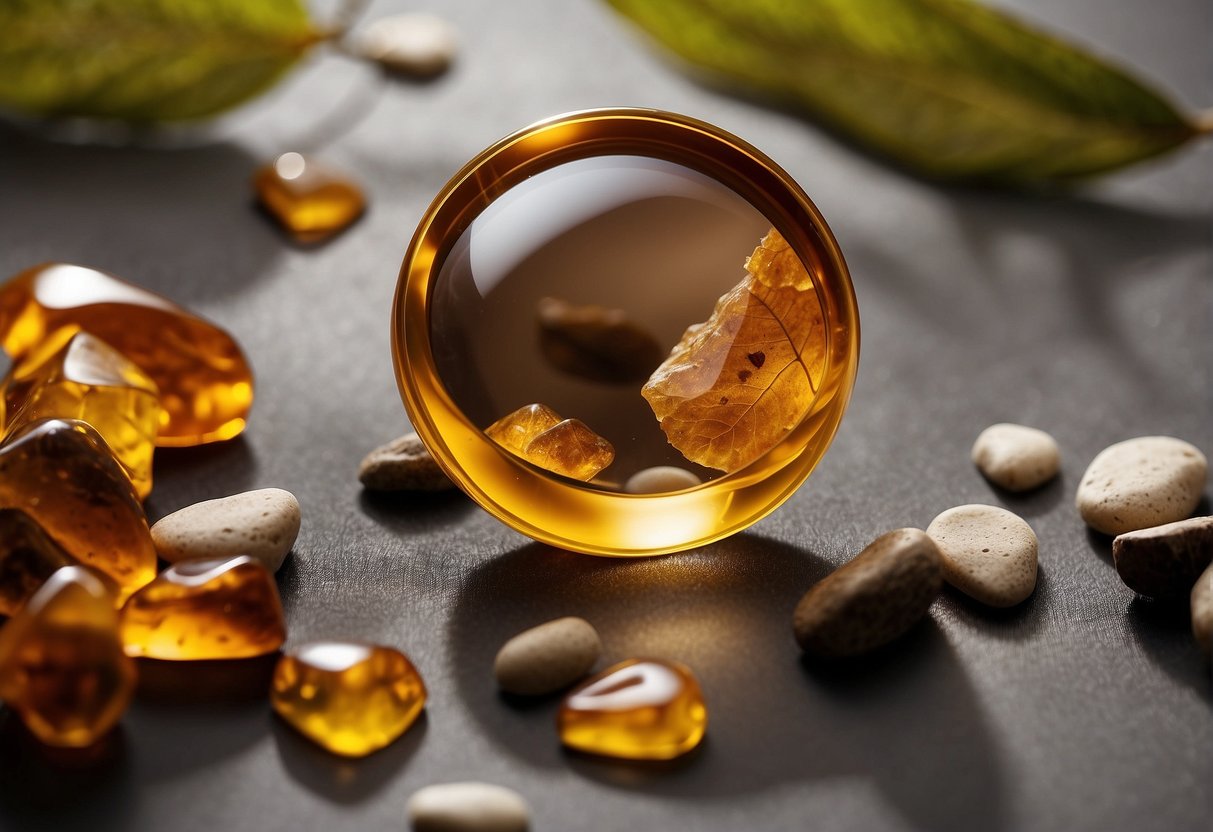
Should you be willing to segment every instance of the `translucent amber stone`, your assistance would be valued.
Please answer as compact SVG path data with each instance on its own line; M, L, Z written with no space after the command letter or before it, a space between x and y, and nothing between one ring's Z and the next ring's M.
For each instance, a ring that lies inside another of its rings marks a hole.
M697 681L689 669L681 664L656 660L629 660L611 667L568 695L562 703L558 716L559 733L563 744L578 750L605 756L632 759L673 759L698 746L706 730L707 710Z
M562 419L551 409L541 404L531 404L511 413L489 426L485 432L489 437L517 455L542 468L574 479L589 481L611 464L616 454L610 442L598 435L578 419Z
M305 645L281 658L275 671L271 695L272 705L279 715L307 737L332 752L351 757L364 756L390 744L411 726L425 705L427 693L423 680L414 666L404 654L390 647L348 642L318 642Z
M157 440L159 446L188 446L232 438L244 429L253 397L252 372L242 352L229 334L162 297L97 270L73 265L52 263L34 267L14 277L0 289L0 344L13 359L20 361L59 330L86 330L129 358L151 378L159 389L162 409Z
M168 660L238 659L268 654L280 648L286 637L284 616L273 575L262 565L246 555L232 558L184 561L171 566L129 599L121 612L121 636L128 655Z
M51 539L33 519L19 509L0 509L0 615L12 616L39 587L56 571L62 567L75 565L75 561L56 543Z
M124 467L141 498L146 498L152 488L152 460L161 412L157 389L153 381L131 361L99 339L85 332L62 330L15 366L3 384L4 432L10 434L24 425L46 418L70 418L86 422L95 428Z
M114 580L120 601L155 577L156 556L143 507L129 478L97 431L81 421L54 419L32 423L18 430L0 449L0 507L17 508L28 514L74 559L107 575Z
M260 202L291 235L303 243L320 242L344 230L362 214L365 208L365 198L359 186L346 176L299 153L289 152L281 155L274 162L259 169L254 175L253 184Z
M120 643L113 597L101 581L85 568L73 565L56 571L0 631L0 697L15 710L34 735L50 745L78 747L90 745L104 735L120 717L129 702L135 685L135 670Z

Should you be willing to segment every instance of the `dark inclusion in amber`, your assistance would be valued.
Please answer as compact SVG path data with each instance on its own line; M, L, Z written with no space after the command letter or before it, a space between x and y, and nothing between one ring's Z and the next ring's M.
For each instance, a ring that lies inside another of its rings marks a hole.
M41 585L57 570L76 563L31 517L18 509L0 508L0 615L12 616Z

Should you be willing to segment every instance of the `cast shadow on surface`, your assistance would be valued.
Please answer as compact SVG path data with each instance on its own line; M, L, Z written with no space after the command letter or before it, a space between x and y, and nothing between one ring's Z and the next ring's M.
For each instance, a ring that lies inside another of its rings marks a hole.
M230 440L186 448L156 448L153 466L154 489L145 506L150 521L154 522L162 516L196 502L222 497L248 490L256 479L257 461L250 445L243 434Z
M936 615L957 621L987 637L1008 641L1026 642L1038 635L1045 625L1053 587L1046 568L1038 564L1036 584L1032 594L1024 601L1008 608L996 608L983 604L945 583L935 607Z
M533 543L474 569L457 597L449 627L452 670L460 696L479 725L504 753L538 769L568 768L603 785L684 800L724 799L792 782L867 779L915 829L1002 829L1004 798L995 744L968 676L939 627L930 619L890 648L857 662L823 665L802 661L791 635L791 613L802 592L829 572L829 563L812 553L748 533L692 552L652 559L616 560L585 557ZM710 711L708 738L695 756L669 764L647 765L614 762L562 752L553 725L558 696L522 706L498 693L491 676L492 659L506 635L562 615L582 615L597 627L605 643L601 666L635 656L667 657L688 663L700 679ZM941 801L939 783L951 783Z
M477 506L461 491L457 489L437 492L378 492L363 489L358 498L360 510L375 522L395 535L407 535L436 530L452 525Z

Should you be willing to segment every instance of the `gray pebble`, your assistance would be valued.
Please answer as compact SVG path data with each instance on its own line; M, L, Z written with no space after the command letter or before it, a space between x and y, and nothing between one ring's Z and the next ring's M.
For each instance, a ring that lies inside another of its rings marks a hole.
M1193 445L1172 437L1150 436L1132 439L1109 446L1094 458L1083 477L1076 496L1076 505L1084 521L1097 531L1111 535L1157 526L1189 517L1199 502L1206 481L1208 464L1204 455Z
M1198 643L1206 655L1213 655L1213 566L1210 566L1198 579L1191 592L1190 598L1191 606L1191 617L1193 633Z
M524 799L514 791L501 786L478 782L457 782L429 786L416 791L408 801L407 814L410 827L415 832L526 832L530 825L530 810Z
M582 678L591 670L601 654L601 641L594 627L583 619L576 617L565 617L542 624L518 634L506 642L497 654L494 665L494 673L501 690L520 695L542 695L562 689Z
M1112 550L1117 572L1127 586L1143 596L1164 601L1184 600L1188 595L1196 579L1213 560L1213 517L1197 517L1151 528L1124 533L1114 538Z
M993 607L1011 607L1027 599L1034 591L1037 575L1038 542L1035 534L1028 524L1018 516L1002 508L985 505L964 505L947 510L936 517L928 527L927 533L936 543L942 556L944 579L957 589L978 601Z
M458 40L454 28L444 19L428 13L406 13L383 17L369 23L354 41L355 48L359 54L377 62L389 71L417 78L430 78L441 74L449 68L458 51Z
M1056 441L1044 431L1018 424L1000 423L986 428L978 437L971 451L972 461L990 481L1009 491L1020 492L1038 487L1056 476L1060 468L1060 453Z
M371 451L363 460L359 469L359 480L366 489L374 491L439 491L452 489L456 487L434 460L416 433L408 433Z
M795 610L793 624L796 640L806 652L825 657L853 656L872 650L901 636L923 617L942 586L941 557L934 542L922 530L906 528L889 532L877 538L852 560L815 585L801 600Z
M294 495L282 489L266 488L194 504L164 517L151 527L151 536L159 557L170 563L188 560L246 555L260 562L273 573L279 569L296 540L301 524L300 507Z

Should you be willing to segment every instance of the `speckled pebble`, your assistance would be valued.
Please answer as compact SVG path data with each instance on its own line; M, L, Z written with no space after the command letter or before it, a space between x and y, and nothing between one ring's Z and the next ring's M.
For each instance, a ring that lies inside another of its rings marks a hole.
M936 543L942 556L944 579L957 589L978 601L993 607L1011 607L1027 599L1034 591L1037 575L1038 542L1035 533L1023 519L1002 508L985 505L964 505L947 510L936 517L928 527L927 533Z
M294 495L282 489L266 488L194 504L166 516L152 526L151 536L159 557L170 563L205 558L224 558L246 554L262 563L269 571L278 571L296 540L301 524L300 507Z
M374 491L440 491L452 489L456 487L434 460L416 433L408 433L371 451L363 460L359 469L359 480L366 489Z
M1185 600L1195 581L1213 559L1213 517L1196 517L1151 528L1124 533L1114 538L1112 550L1117 573L1127 586L1143 596L1163 601Z
M530 825L530 810L525 800L513 790L497 785L478 782L457 782L429 786L416 791L408 801L407 810L408 821L413 832L526 832Z
M656 466L639 471L631 476L625 484L624 489L627 493L646 494L672 492L692 488L701 484L701 479L690 471L674 466Z
M795 608L793 624L796 640L807 653L828 657L853 656L872 650L901 636L923 617L938 594L942 584L941 558L935 543L921 530L907 528L889 532L879 537L854 558L811 588Z
M1084 521L1099 532L1112 535L1160 525L1189 517L1199 502L1207 477L1208 463L1204 455L1193 445L1172 437L1150 436L1136 438L1112 445L1097 455L1082 478L1076 497L1077 508Z
M1191 606L1191 620L1193 633L1198 643L1206 655L1213 655L1213 566L1209 566L1198 579L1191 592L1190 598Z
M584 677L593 667L601 653L601 641L595 629L589 622L577 617L565 617L542 624L518 634L506 642L497 654L494 665L494 673L501 690L522 695L542 695L562 689Z
M1052 436L1038 429L1012 423L999 423L986 428L978 437L971 451L972 461L986 477L995 484L1009 491L1020 492L1034 489L1055 477L1060 469L1060 450Z

